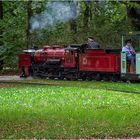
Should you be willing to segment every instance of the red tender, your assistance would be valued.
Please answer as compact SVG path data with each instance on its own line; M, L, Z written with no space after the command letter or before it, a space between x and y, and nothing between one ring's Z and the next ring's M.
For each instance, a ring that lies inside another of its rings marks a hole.
M84 54L80 54L80 63L79 65L80 71L85 71L102 72L115 73L120 71L120 54L114 53L106 53L106 51L104 50L86 50L88 51Z

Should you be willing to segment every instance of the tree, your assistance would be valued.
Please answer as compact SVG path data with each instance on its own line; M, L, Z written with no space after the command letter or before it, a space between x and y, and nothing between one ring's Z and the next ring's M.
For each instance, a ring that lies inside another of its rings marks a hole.
M76 20L77 14L77 8L78 2L76 1L72 1L70 2L70 6L72 17L72 19L70 21L70 26L71 34L74 34L72 36L72 40L75 42L77 42L77 39L75 35L77 31L77 24Z
M3 7L2 0L0 0L0 20L3 20ZM4 29L0 28L0 46L4 45L3 44L1 40L2 40L3 30ZM0 70L4 69L3 68L3 59L1 58L2 56L0 54Z
M72 17L73 17L71 21L70 22L71 32L72 30L75 34L77 30L76 18L77 16L77 3L79 2L74 2L73 0L70 4L71 11L72 13Z
M140 1L132 1L128 3L127 4L127 12L128 16L130 19L132 23L136 30L140 30Z
M26 6L26 2L22 1L13 1L15 2L7 1L2 1L3 10L4 16L3 14L3 18L0 23L0 28L4 29L3 30L3 34L2 39L3 44L1 47L0 54L1 58L3 61L3 67L7 67L14 68L17 66L18 62L18 55L26 45L26 36L27 18L27 14L26 10L27 10Z
M92 0L84 0L85 7L84 16L84 22L83 20L84 24L84 27L88 27L89 21L92 20Z
M3 20L3 7L2 0L0 0L0 20ZM2 38L3 30L4 29L0 28L0 40ZM0 45L2 45L2 41L0 41Z
M3 59L4 67L10 67L15 68L18 63L18 54L22 52L22 49L31 46L31 32L32 34L32 42L37 46L41 47L46 44L51 44L55 43L58 44L67 45L71 43L83 43L85 38L88 36L93 36L104 48L109 47L120 47L120 36L121 32L125 32L129 30L129 31L133 29L130 23L126 23L127 17L126 5L121 3L120 1L100 1L86 0L78 1L74 0L64 1L59 2L56 0L56 2L47 0L43 1L34 1L30 0L26 1L4 1L0 0L0 31L1 41L0 60ZM60 20L59 15L63 16L68 20L63 20L63 22L58 22L53 26L45 26L45 28L37 29L31 31L30 18L31 20L34 15L38 14L40 19L42 13L44 13L44 9L48 14L44 18L48 21L54 21L55 18ZM60 14L55 14L58 12L56 8L54 13L54 6L59 7L60 11ZM66 15L65 11L72 11L72 14Z
M29 0L27 3L27 49L31 44L31 35L30 31L31 29L30 20L32 16L32 4L31 6L32 2L33 1Z
M0 0L0 18L2 21L3 17L3 9L2 0Z

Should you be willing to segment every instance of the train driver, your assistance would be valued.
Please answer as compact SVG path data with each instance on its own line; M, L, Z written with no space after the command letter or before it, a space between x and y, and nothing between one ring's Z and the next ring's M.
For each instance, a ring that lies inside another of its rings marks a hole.
M87 40L87 44L88 48L97 49L101 48L100 47L100 45L96 42L95 41L93 37L88 37Z
M126 40L125 43L126 45L122 48L122 52L125 52L126 54L127 60L131 63L133 72L137 71L136 70L136 66L135 63L136 53L132 45L132 40L130 39Z

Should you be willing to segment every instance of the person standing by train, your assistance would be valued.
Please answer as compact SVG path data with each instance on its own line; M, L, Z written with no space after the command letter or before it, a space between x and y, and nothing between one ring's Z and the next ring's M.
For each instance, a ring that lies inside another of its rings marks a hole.
M87 40L87 44L88 48L95 49L99 49L100 47L100 45L96 42L95 41L93 37L88 37Z
M126 40L125 43L126 45L122 48L122 52L125 52L126 53L126 57L129 62L130 60L130 64L131 62L133 72L137 71L136 70L136 66L135 61L136 57L136 53L132 45L132 40L130 39Z

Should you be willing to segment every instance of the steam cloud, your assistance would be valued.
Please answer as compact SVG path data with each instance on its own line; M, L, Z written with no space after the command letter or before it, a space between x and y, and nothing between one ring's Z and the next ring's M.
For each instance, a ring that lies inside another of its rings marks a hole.
M31 18L30 25L31 23L31 31L32 31L36 29L42 29L48 27L53 26L57 23L59 22L63 22L67 21L71 19L75 19L79 13L78 6L76 2L75 1L71 1L70 4L67 4L61 1L62 2L56 1L52 2L48 2L46 5L45 9L42 13L38 14Z

